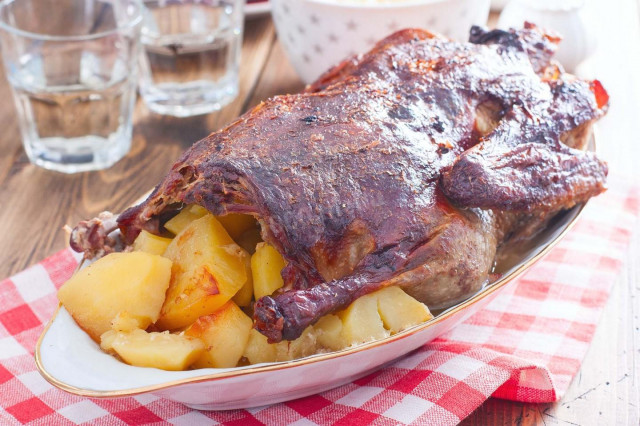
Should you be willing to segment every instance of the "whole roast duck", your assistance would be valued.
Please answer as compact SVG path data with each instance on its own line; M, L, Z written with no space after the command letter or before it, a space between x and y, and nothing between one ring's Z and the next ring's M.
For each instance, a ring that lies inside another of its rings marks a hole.
M529 237L555 214L604 191L608 166L591 153L583 151L592 123L606 112L609 97L598 81L584 81L566 73L550 60L560 39L528 23L523 29L506 31L472 27L469 43L455 42L423 30L402 30L380 41L370 52L348 60L330 70L300 94L275 97L262 103L227 127L203 139L187 150L145 202L122 213L116 220L125 243L129 245L142 229L160 234L164 223L186 205L197 204L216 215L239 213L254 215L261 225L263 239L276 247L288 263L282 273L286 285L276 295L260 298L254 305L254 327L273 342L296 339L306 327L328 313L342 309L358 297L386 286L397 285L433 309L450 306L480 289L487 281L497 254L506 242ZM106 216L79 224L72 234L72 247L91 256L113 250L114 239L108 235L117 223Z

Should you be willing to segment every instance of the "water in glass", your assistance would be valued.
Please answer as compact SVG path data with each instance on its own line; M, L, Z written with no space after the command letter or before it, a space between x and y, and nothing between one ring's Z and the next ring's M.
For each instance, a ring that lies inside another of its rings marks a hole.
M116 63L110 77L92 73L91 55L84 53L80 63L79 80L71 82L45 76L40 56L29 58L23 67L7 76L13 88L18 113L26 118L20 121L27 153L38 165L62 171L79 171L106 168L130 150L132 108L135 95L135 83L128 77L126 65Z
M140 90L145 101L152 111L177 116L188 116L202 114L217 110L234 99L238 92L238 69L242 31L242 6L240 1L205 1L194 3L186 0L177 2L145 1L147 7L142 32L142 41L145 54L142 56Z

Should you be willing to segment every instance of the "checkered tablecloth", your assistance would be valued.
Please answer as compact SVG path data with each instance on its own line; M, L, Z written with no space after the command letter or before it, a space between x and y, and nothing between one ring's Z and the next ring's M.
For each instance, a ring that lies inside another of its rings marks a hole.
M491 396L524 402L550 402L561 398L577 371L591 340L602 308L621 268L640 207L639 190L612 179L611 190L590 202L577 225L552 252L515 282L508 285L491 304L448 333L388 367L350 384L310 397L272 406L223 412L199 412L148 394L119 399L103 400L78 397L53 388L36 371L33 359L34 344L57 305L56 290L71 274L77 263L77 256L65 250L0 283L0 424L140 424L166 422L179 425L230 424L246 425L259 424L391 424L406 423L444 425L456 424Z

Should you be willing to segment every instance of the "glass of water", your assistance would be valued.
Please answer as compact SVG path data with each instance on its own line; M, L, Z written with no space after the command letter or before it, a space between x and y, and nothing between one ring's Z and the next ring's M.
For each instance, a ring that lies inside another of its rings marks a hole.
M0 3L0 28L3 60L7 76L13 90L25 151L32 162L48 169L69 173L107 168L120 159L131 149L132 113L136 92L140 31L142 19L142 5L135 0L6 0Z
M154 112L181 117L205 114L219 109L233 100L238 95L238 73L243 27L243 12L244 0L144 0L145 7L142 34L144 53L141 58L140 92L147 106Z

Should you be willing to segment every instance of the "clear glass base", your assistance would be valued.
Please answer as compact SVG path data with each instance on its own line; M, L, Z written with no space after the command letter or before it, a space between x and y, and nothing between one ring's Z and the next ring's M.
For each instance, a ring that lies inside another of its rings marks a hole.
M165 83L141 88L141 94L148 108L155 113L180 117L187 117L205 114L219 110L234 100L238 94L238 81L234 80L223 85L209 81L198 81L187 83Z
M92 136L73 138L45 138L30 142L25 145L25 149L31 162L46 169L69 174L81 172L105 169L111 166L121 159L128 153L131 143L131 137L107 138Z

